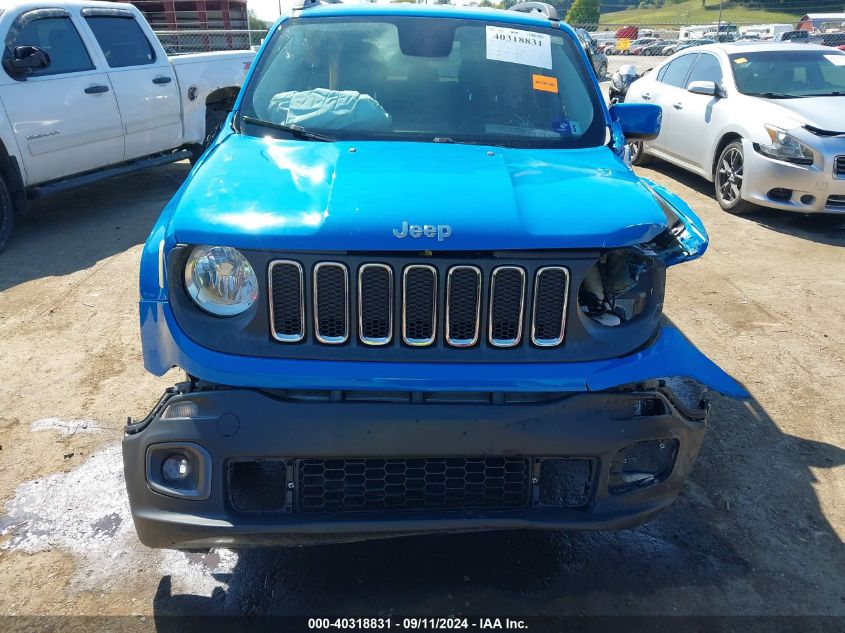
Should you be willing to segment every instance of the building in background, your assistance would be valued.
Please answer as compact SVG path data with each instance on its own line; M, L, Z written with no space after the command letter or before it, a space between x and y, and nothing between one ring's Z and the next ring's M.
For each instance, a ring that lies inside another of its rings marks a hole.
M205 51L249 49L251 45L247 8L247 0L128 0L141 11L157 33L163 45L169 54L174 54Z

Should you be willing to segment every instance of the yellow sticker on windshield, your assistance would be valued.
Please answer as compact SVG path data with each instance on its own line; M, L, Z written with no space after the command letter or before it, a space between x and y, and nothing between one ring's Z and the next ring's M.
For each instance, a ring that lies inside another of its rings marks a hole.
M733 60L735 64L742 64L747 62L748 61L746 58L742 57L740 58L736 58Z
M554 93L558 93L558 82L556 77L551 77L534 74L532 75L533 81L533 88L536 90Z

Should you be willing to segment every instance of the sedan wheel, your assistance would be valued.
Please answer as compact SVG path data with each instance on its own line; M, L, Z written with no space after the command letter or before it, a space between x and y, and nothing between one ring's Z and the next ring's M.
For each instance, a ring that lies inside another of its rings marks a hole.
M745 175L744 170L744 158L742 144L738 141L734 141L724 148L717 162L714 181L716 197L719 204L724 211L734 214L742 214L753 210L755 206L741 198L743 184Z
M650 161L651 157L645 153L642 141L633 141L628 144L630 155L631 164L637 166L647 165Z

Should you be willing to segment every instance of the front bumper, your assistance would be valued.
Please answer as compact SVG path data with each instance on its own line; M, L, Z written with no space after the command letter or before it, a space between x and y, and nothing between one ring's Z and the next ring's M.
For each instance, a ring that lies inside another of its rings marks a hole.
M559 529L618 529L648 521L673 501L693 465L705 428L706 408L687 409L665 389L565 394L548 402L524 404L473 404L419 403L419 399L400 404L370 400L346 401L340 394L325 402L294 400L251 389L211 388L168 393L144 422L129 427L122 443L126 482L135 525L141 542L152 547L182 549L347 541L403 535L520 528ZM576 505L545 501L539 478L525 480L530 489L522 506L503 509L448 509L403 511L304 512L300 495L302 481L294 467L285 487L291 492L283 510L247 512L236 509L232 495L231 465L243 460L286 459L294 463L310 458L373 458L451 458L490 456L524 457L536 469L542 457L586 458L592 465L584 499ZM154 491L148 472L151 454L158 446L177 443L200 447L207 458L208 498L178 498ZM678 443L670 469L648 486L616 494L609 489L620 450L651 439ZM171 417L168 407L187 400L195 405L191 417Z
M845 155L845 142L838 138L813 138L810 144L818 150L815 164L807 166L794 164L769 158L756 151L752 142L746 139L743 143L745 165L742 197L746 200L770 208L808 213L845 213L845 178L836 176L834 172L834 160L837 155ZM774 189L792 190L788 200L771 199L768 193Z

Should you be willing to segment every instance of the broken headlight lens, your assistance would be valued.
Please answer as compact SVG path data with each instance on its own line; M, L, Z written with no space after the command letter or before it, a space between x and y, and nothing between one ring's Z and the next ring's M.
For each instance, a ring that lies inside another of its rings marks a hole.
M187 262L185 272L185 283L188 293L199 307L215 316L233 316L243 313L254 303L258 295L258 279L248 260L237 250L231 247L211 246L198 246L192 252Z
M755 149L760 153L770 158L781 160L798 164L811 165L814 161L814 156L812 150L806 145L799 141L785 130L771 125L766 124L765 128L771 140L771 145L755 144Z
M652 264L650 259L632 250L614 250L604 254L599 260L586 274L580 288L578 297L580 310L597 323L606 326L618 326L633 320L644 312L654 289L651 273Z

